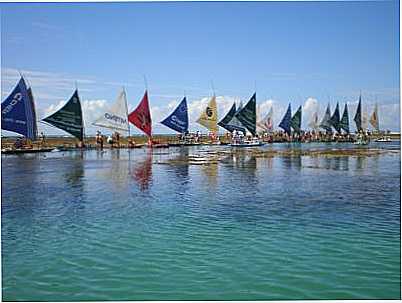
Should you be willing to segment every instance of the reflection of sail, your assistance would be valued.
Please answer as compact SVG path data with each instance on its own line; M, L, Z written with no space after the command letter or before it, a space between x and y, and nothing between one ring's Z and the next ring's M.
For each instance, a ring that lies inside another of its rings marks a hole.
M141 190L146 190L149 186L149 184L152 180L152 152L149 152L145 160L139 164L136 165L132 174L133 177L139 185Z
M284 166L287 168L295 168L299 170L302 168L302 157L300 156L284 156L286 157L282 157L282 161Z
M367 158L364 156L357 156L356 161L356 169L360 170L366 167L366 162Z
M171 165L169 170L174 172L176 178L175 179L181 183L184 184L189 182L189 165L188 161L189 153L189 148L187 147L182 147L178 156L177 156L172 159L177 164Z
M112 165L110 171L105 175L113 182L116 187L126 187L128 184L128 179L129 161L128 161L124 159L120 159L120 149L112 149L111 151L110 149L111 165Z
M218 164L216 163L212 163L208 165L202 165L202 171L205 175L207 179L209 185L214 186L218 185L217 184L218 168Z

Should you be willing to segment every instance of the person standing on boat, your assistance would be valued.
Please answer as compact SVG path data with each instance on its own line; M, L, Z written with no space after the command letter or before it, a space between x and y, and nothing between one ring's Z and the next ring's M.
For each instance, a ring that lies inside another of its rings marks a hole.
M40 137L40 143L43 148L46 144L45 140L45 136L43 132L41 132Z
M112 136L109 135L107 139L107 143L111 145L112 149L113 147L113 140Z

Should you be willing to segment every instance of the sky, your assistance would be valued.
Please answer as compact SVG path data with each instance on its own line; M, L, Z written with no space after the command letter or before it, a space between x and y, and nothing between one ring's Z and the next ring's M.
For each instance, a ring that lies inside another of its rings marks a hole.
M1 4L1 92L3 101L18 81L20 71L33 89L39 118L43 118L61 107L72 94L76 83L82 103L87 134L93 134L97 130L91 124L103 110L112 104L124 85L130 109L134 109L145 92L145 76L149 94L154 133L173 133L160 123L186 95L189 108L190 130L207 131L195 122L215 90L219 117L223 117L234 101L246 101L257 91L258 116L263 117L272 105L276 127L290 102L294 113L300 104L303 108L302 127L306 128L310 116L318 109L321 118L329 102L333 111L338 101L341 109L348 102L351 128L354 129L353 117L361 91L364 109L370 115L376 101L379 106L380 128L400 131L400 119L399 2L388 1L328 2L197 2L65 3L15 3ZM40 123L39 130L51 134L67 134ZM132 133L141 133L132 127Z

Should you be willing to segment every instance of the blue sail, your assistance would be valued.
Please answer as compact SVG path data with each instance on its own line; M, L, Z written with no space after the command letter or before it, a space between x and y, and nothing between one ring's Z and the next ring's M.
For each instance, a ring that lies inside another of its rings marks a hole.
M164 125L180 133L186 133L188 130L188 113L186 97L183 98L183 99L173 112L165 119L161 122Z
M291 105L290 102L287 110L282 120L279 125L279 127L281 127L289 136L291 133Z
M1 119L2 123L2 129L18 133L32 140L36 140L36 128L35 111L33 103L30 98L25 81L21 76L21 78L17 85L8 97L2 102L1 107L2 115Z

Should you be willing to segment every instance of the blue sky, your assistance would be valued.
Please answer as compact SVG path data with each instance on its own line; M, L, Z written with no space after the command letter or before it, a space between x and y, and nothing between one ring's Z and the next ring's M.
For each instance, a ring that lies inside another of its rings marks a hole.
M1 21L2 99L10 92L18 77L17 70L21 70L32 85L41 117L57 108L71 95L77 81L89 125L100 110L113 102L122 86L126 87L129 104L134 108L144 92L143 74L147 75L155 132L168 134L168 129L158 123L181 99L185 90L189 100L191 128L199 129L194 122L211 93L211 79L220 100L219 116L223 116L233 100L247 101L256 88L261 116L272 104L278 121L290 101L294 111L300 105L305 106L304 121L317 103L321 114L329 101L333 109L337 101L351 105L350 121L360 90L369 113L376 99L380 106L380 122L384 128L399 130L399 4L394 1L356 2L207 2L131 3L81 3L1 4Z

